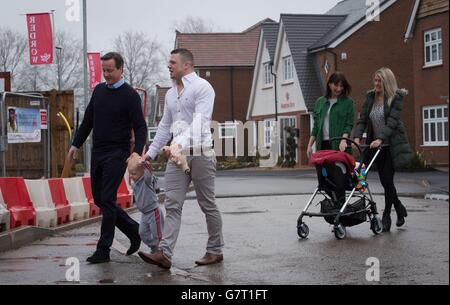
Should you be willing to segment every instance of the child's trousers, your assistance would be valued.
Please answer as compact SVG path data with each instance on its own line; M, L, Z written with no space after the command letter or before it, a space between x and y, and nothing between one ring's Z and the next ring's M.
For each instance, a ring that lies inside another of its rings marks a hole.
M139 227L139 233L142 241L150 248L152 252L158 250L159 243L162 238L162 235L164 223L164 212L161 206L158 205L158 207L148 213L143 213L141 219Z

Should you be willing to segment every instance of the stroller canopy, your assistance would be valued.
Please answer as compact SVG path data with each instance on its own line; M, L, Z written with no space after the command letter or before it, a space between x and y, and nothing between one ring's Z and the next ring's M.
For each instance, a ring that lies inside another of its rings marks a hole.
M344 152L332 150L322 150L317 152L312 155L311 162L314 166L326 164L335 164L336 162L340 162L344 164L347 169L347 173L351 175L355 167L355 161L353 157L349 154Z

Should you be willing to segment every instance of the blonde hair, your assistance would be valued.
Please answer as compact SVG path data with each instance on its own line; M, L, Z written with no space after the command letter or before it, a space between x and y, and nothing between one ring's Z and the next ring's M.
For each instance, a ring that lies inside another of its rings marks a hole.
M139 178L143 175L144 169L144 167L141 162L142 158L138 155L136 154L134 154L129 158L128 163L128 169L130 176L133 180L135 180Z
M382 67L374 73L374 77L376 75L380 77L381 78L383 94L387 98L387 102L389 106L390 106L396 93L398 89L397 81L394 74L391 69L390 69L386 67Z

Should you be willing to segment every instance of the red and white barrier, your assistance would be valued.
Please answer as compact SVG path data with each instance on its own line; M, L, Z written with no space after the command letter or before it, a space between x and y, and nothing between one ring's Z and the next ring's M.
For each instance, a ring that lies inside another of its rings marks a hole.
M3 199L6 206L10 213L10 230L24 225L29 225L34 226L36 223L36 213L28 193L28 191L23 177L0 177L0 187L2 194Z
M1 232L9 230L10 224L10 213L5 204L4 201L1 190L0 188L0 232Z
M70 221L86 219L90 217L90 207L85 193L84 188L81 177L74 177L72 178L64 178L63 181L66 196L68 201L70 205Z
M91 186L91 181L90 177L86 176L82 177L82 181L84 189L85 194L89 203L90 209L90 217L95 217L100 215L101 211L99 207L95 205Z
M129 190L127 186L125 178L123 178L117 192L117 204L123 209L131 207L132 203L132 195Z
M65 190L62 178L53 178L47 180L51 196L52 201L55 207L57 214L57 225L70 222L70 212L71 208L67 199Z
M47 228L76 220L80 220L101 215L101 209L95 205L92 194L90 177L61 178L33 180L20 177L0 177L0 232L26 225L36 226ZM127 178L123 177L117 192L117 204L122 208L130 208L133 202L133 196L131 191L131 187L127 182Z
M25 179L25 181L30 198L34 208L36 212L36 223L38 227L46 228L55 227L57 223L57 213L54 205L52 202L47 180L31 180Z

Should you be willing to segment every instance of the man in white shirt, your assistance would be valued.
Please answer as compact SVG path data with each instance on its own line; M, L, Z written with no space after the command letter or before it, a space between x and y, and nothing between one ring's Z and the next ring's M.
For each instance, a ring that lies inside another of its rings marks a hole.
M215 93L211 85L194 72L194 59L192 53L186 49L172 50L168 67L173 84L172 88L166 93L164 112L154 140L146 155L146 159L155 159L160 151L167 143L173 134L172 145L177 145L187 157L188 164L191 170L190 175L185 174L172 160L168 162L165 174L165 184L166 198L165 203L166 213L163 237L160 243L160 250L152 253L139 252L140 257L145 261L167 269L171 268L173 251L180 230L182 210L189 184L193 181L198 203L206 218L207 228L209 236L205 256L195 263L199 265L208 265L223 261L222 247L223 249L222 222L221 215L215 202L215 182L216 160L212 146L212 137L210 127L214 103Z

